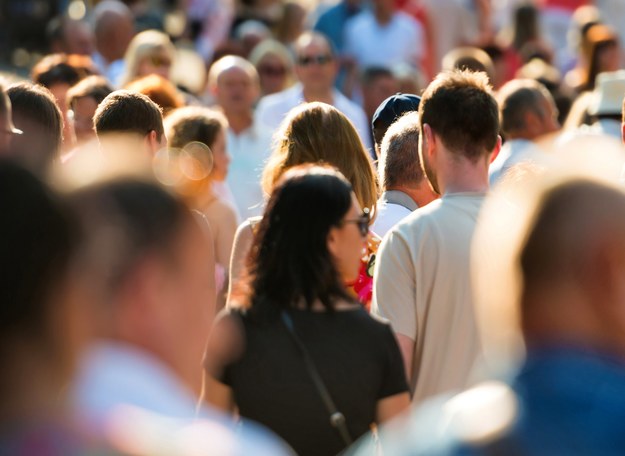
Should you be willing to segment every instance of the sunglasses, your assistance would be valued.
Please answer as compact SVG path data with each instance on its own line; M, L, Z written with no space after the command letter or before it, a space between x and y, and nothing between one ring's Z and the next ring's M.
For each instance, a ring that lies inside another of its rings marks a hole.
M169 58L155 55L149 57L151 64L156 67L171 67L172 63L170 59Z
M314 63L321 65L327 64L333 60L332 56L325 54L320 55L310 56L300 56L298 59L298 64L301 66L308 66Z
M364 237L368 235L370 222L370 215L368 209L364 209L361 216L355 219L345 219L340 222L340 226L346 223L352 223L356 224L359 230L360 234Z
M286 68L278 66L261 66L257 69L259 73L267 76L284 76L286 73Z

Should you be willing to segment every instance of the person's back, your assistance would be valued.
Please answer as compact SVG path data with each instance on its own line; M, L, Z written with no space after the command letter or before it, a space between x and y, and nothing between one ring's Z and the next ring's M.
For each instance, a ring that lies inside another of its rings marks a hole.
M424 93L419 107L421 136L419 150L424 171L433 190L442 198L418 209L397 225L386 235L379 250L375 268L372 312L390 320L401 348L415 403L442 392L466 387L469 382L472 365L480 352L472 306L473 300L470 276L469 252L478 214L488 187L488 164L492 155L497 152L500 144L497 133L499 128L497 107L485 74L465 71L455 71L440 74Z

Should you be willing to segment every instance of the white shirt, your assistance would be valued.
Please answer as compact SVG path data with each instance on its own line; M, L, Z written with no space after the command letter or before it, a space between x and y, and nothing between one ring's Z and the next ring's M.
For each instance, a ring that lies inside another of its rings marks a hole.
M523 162L530 162L539 163L543 162L545 158L545 154L531 141L523 139L513 139L508 141L502 146L497 158L489 165L489 184L492 186L499 182L509 168L516 164Z
M229 128L227 132L227 147L232 158L229 168L226 182L231 190L239 213L243 220L253 216L262 215L264 204L264 198L260 183L263 167L270 154L272 137L271 132L267 129L260 128L255 121L251 127L237 135Z
M382 193L376 205L376 217L371 229L376 235L382 237L399 222L419 207L411 197L401 191L393 190L389 190Z
M270 129L272 133L279 127L282 121L290 110L299 105L307 102L304 98L302 85L299 83L279 93L264 96L259 102L256 111L256 118L260 125L262 125ZM334 106L352 121L365 147L371 149L372 145L372 140L370 137L368 121L366 115L362 109L334 88L333 93Z
M73 395L79 414L100 429L110 430L124 421L139 420L131 423L130 437L140 429L147 433L147 438L154 441L162 440L167 445L173 439L181 439L185 432L193 439L185 444L193 443L196 448L210 448L210 454L219 455L276 454L283 455L289 453L279 441L257 425L245 421L244 432L239 433L228 417L203 405L196 412L197 398L181 383L170 369L150 353L124 343L108 341L96 344L88 350L83 359L73 389ZM193 435L194 427L208 433L195 442L197 435ZM184 442L178 442L178 450L184 449ZM166 434L148 436L150 431Z
M403 12L394 13L389 23L383 25L379 24L371 10L365 10L348 20L345 27L345 54L354 57L361 69L373 66L380 66L389 68L400 63L406 63L417 66L424 52L424 33L421 24Z

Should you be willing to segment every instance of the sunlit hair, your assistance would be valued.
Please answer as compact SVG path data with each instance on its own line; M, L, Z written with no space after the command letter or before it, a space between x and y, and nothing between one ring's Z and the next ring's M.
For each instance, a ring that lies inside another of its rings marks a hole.
M74 107L74 103L77 99L89 97L93 99L98 104L104 100L113 90L109 82L104 77L93 75L82 80L68 90L67 95L67 103L68 107L72 108Z
M124 58L126 66L126 71L121 81L121 85L124 86L140 75L138 73L140 64L144 59L154 57L162 57L164 56L173 62L175 54L175 48L168 35L157 30L147 30L136 35L130 42Z
M177 109L173 111L164 119L165 131L170 147L181 148L192 142L201 142L211 148L216 139L218 134L227 128L227 120L223 114L215 110L209 108L192 106Z
M329 230L340 222L352 206L352 188L348 181L335 169L316 165L302 165L287 171L277 185L268 203L262 220L256 233L249 257L248 268L250 279L249 296L243 301L251 306L251 314L264 315L275 315L279 310L304 305L310 309L315 302L320 302L328 310L333 310L336 300L352 300L345 287L327 245Z
M208 77L209 86L213 87L217 85L217 80L221 74L233 68L239 68L247 73L254 83L258 83L259 78L255 67L247 60L239 56L227 55L218 60L211 66Z
M473 72L466 70L454 70L439 73L426 89L419 104L420 126L428 124L435 133L439 135L444 145L453 153L463 155L470 160L477 160L490 154L497 144L499 129L499 116L498 107L486 74L482 72Z
M184 106L184 99L178 92L176 88L171 82L159 75L155 74L151 74L134 80L125 86L125 89L143 94L147 96L158 105L162 108L164 115L174 109Z
M264 169L261 183L265 193L271 194L274 187L284 172L294 166L307 163L327 163L337 168L351 184L361 207L367 208L373 213L377 196L377 183L371 162L354 126L345 115L332 106L317 101L294 108L283 122L276 136L276 141L271 155Z
M65 84L72 86L84 78L91 75L97 74L97 70L90 57L82 55L51 54L46 56L35 65L31 72L31 78L33 82L49 88L57 84Z

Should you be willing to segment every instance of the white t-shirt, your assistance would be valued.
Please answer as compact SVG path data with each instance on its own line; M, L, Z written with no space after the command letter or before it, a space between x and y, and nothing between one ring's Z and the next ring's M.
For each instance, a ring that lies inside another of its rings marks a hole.
M468 386L470 374L474 363L481 351L474 313L470 272L470 247L478 215L485 195L480 193L458 193L445 195L440 199L418 209L397 225L386 235L380 247L375 264L372 313L389 320L395 332L415 340L410 386L414 393L413 401L417 403L430 396Z
M406 63L418 66L424 51L424 34L422 25L417 21L403 12L396 12L389 23L382 25L378 23L373 13L369 10L365 10L348 20L345 27L345 54L353 56L361 69L373 66L379 66L389 68L397 64Z
M264 199L260 181L264 165L270 154L272 138L271 131L259 127L255 122L250 128L237 135L229 128L227 132L227 148L232 158L230 163L226 181L231 191L239 213L243 219L261 215L264 207Z
M394 190L384 192L378 200L376 206L376 217L374 222L371 226L371 230L381 238L392 228L398 223L413 212L418 206L410 196L400 191Z

